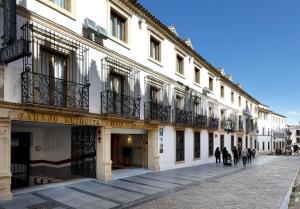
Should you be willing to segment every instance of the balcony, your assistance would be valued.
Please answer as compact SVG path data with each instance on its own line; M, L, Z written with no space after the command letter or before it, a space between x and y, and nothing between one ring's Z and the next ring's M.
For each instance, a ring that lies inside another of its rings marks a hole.
M194 127L199 128L206 128L207 126L207 116L195 113L194 115L193 122Z
M79 110L85 111L89 111L89 84L85 85L61 79L56 78L41 74L32 72L23 72L21 75L21 83L22 103L27 104L34 104L52 106L57 107L61 107Z
M192 119L193 113L190 111L185 111L178 108L175 108L174 111L174 122L175 124L186 125L191 125L193 124L193 120Z
M101 92L101 113L103 114L115 116L119 116L136 119L140 119L140 98L136 98L117 93L110 91L105 91Z
M144 104L145 120L152 121L158 121L168 123L172 122L171 121L171 107L170 105L168 106L152 102L147 102Z
M218 129L219 125L219 119L218 118L210 117L208 119L208 128L214 129Z

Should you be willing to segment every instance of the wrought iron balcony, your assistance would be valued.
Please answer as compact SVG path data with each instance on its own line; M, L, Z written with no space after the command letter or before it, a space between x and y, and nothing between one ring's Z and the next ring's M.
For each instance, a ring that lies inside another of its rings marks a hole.
M195 113L194 115L193 122L195 127L202 128L206 128L207 126L207 116Z
M36 104L68 108L86 111L90 110L89 109L89 84L85 85L61 79L56 78L41 74L32 72L23 72L21 75L21 83L22 99L22 103L29 104Z
M188 125L192 125L193 123L192 117L193 115L192 111L185 111L178 108L175 108L174 111L174 122L175 124Z
M171 107L170 105L168 106L157 103L151 102L148 102L144 103L144 106L145 120L159 121L164 122L171 122Z
M214 129L218 129L219 125L219 119L217 118L209 117L208 120L208 128Z
M116 115L131 118L139 119L140 117L140 98L136 98L117 93L110 91L104 91L102 92L101 93L101 113L103 114L112 115Z

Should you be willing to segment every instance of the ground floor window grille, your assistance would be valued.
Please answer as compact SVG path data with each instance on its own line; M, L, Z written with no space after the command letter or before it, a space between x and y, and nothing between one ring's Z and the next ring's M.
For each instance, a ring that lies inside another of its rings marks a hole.
M209 139L208 137L209 143L208 149L209 155L209 156L213 156L214 152L214 134L213 133L209 133Z
M185 131L176 131L176 162L184 161L185 157L184 159L185 152L184 151L185 147L184 132Z
M196 159L200 158L201 154L201 150L200 152L201 148L200 136L200 132L194 132L194 158Z

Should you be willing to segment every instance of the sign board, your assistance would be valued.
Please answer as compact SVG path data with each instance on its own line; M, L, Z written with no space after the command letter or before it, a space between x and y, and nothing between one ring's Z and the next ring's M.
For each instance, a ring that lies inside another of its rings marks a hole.
M0 49L0 63L4 63L6 64L19 59L20 58L21 58L24 56L29 56L30 54L29 47L29 43L23 39L20 39L15 42L14 42L10 45L8 45Z
M4 19L3 28L4 33L3 36L3 41L2 46L4 47L0 49L0 64L7 64L11 62L21 58L25 56L29 56L30 55L29 48L29 42L22 38L17 40L16 13L16 1L14 0L3 0L3 9L4 7L3 14L3 21Z
M4 40L3 45L8 45L16 41L16 1L14 0L3 0L3 4L4 12L3 10L4 20L4 31L3 38Z

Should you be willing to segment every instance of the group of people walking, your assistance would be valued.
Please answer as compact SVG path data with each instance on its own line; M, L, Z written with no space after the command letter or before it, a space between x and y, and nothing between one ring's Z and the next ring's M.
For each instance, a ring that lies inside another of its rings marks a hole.
M234 160L234 164L237 164L240 159L242 159L244 168L246 167L247 162L250 163L251 163L252 159L254 159L256 154L256 150L254 149L252 150L249 148L238 149L234 146L232 150L232 152ZM231 166L232 164L232 159L231 155L225 147L222 149L222 153L219 147L217 147L215 151L216 164L219 163L221 163L221 153L222 155L223 165L226 166Z

